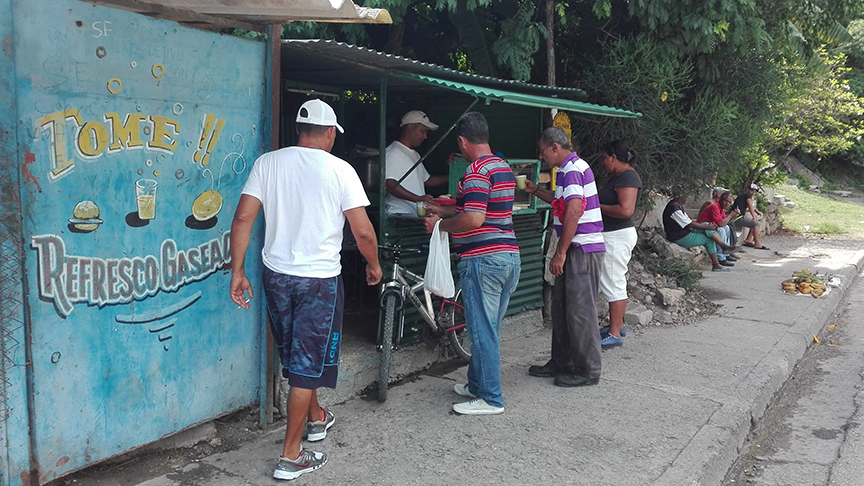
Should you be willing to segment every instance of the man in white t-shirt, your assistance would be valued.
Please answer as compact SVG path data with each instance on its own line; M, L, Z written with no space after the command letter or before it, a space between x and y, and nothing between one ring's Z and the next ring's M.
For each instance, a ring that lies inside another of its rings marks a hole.
M398 186L397 183L405 173L409 171L420 158L420 154L415 150L426 140L428 132L436 130L439 126L431 122L425 112L414 110L405 114L402 119L400 137L388 146L385 153L386 188L389 192L386 199L386 214L391 215L417 216L417 202L432 202L432 196L426 194L425 187L432 187L447 183L448 179L447 175L431 176L421 162Z
M302 449L301 440L305 429L309 442L323 440L335 420L333 414L319 406L316 388L336 386L341 345L344 292L341 276L340 253L346 218L360 251L367 261L366 278L368 285L376 285L383 275L378 259L376 234L364 208L370 204L355 170L345 161L330 154L337 131L342 132L332 108L321 100L310 100L302 105L296 118L299 141L297 145L266 153L256 160L242 193L231 227L231 299L242 308L247 309L254 293L243 268L254 221L262 207L265 221L265 239L262 251L264 288L274 339L280 351L284 377L290 381L286 435L283 450L274 473L274 478L290 480L321 467L327 462L326 454Z

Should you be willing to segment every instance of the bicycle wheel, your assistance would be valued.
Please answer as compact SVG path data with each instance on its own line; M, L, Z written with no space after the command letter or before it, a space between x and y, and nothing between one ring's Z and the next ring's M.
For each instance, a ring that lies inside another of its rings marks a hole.
M387 400L392 354L392 345L395 314L396 297L392 295L385 296L384 313L384 317L382 329L381 352L379 364L378 389L378 401L383 402Z
M454 352L458 357L467 362L471 359L471 338L465 325L465 318L463 300L461 289L457 284L455 296L451 299L445 299L441 308L441 321L442 327L446 333Z

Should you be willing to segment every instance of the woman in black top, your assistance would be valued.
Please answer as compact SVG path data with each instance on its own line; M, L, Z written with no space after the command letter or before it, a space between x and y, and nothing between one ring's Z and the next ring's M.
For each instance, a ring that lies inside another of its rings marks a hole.
M637 235L632 218L636 204L640 197L642 185L640 177L633 167L637 160L637 155L627 147L625 142L617 140L604 145L600 159L604 169L613 176L598 192L604 228L603 234L606 248L606 252L600 278L600 292L609 303L609 327L601 329L601 345L606 348L623 345L624 327L624 316L627 304L627 283L626 276L632 251L637 241Z

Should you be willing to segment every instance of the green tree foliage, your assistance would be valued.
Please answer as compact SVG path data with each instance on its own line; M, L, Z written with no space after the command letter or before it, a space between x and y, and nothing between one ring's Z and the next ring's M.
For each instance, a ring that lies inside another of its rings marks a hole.
M650 33L660 47L659 54L664 62L674 63L683 62L695 62L703 77L717 78L721 72L721 66L706 61L705 55L716 52L721 45L725 45L736 54L745 55L751 51L762 52L768 47L769 36L756 2L752 0L706 0L695 2L686 2L678 0L635 0L626 2L628 14L638 22L642 32Z
M525 81L530 78L534 57L541 44L541 37L546 36L546 29L542 24L534 21L535 5L526 2L521 5L518 12L514 17L506 19L501 25L501 34L492 47L491 52L495 56L497 64L510 72L513 79Z
M576 3L574 8L568 9L583 17L588 9L594 17L603 21L601 32L615 40L637 34L649 35L659 48L658 54L664 62L675 64L693 62L696 69L697 80L717 81L726 75L723 60L732 55L736 57L782 53L788 56L811 58L821 45L840 46L851 43L853 39L843 26L864 12L864 3L860 0L704 0L696 2L681 0L593 0L589 8Z
M283 38L315 38L336 40L480 74L526 81L530 78L536 55L546 31L537 15L535 2L527 0L366 0L354 2L372 8L386 8L394 20L391 26L351 24L332 24L309 22L296 22L283 26ZM248 37L261 37L251 34L234 31Z
M565 51L562 60L563 78L587 88L594 101L643 112L644 119L631 121L602 119L583 126L591 140L584 142L588 148L613 138L622 138L643 155L640 172L644 172L649 186L667 192L682 192L688 184L694 188L716 176L736 187L756 178L764 182L790 148L828 153L848 145L857 135L856 106L837 71L837 64L818 54L821 44L834 49L851 46L844 22L864 12L864 0L709 0L698 2L675 0L597 0L573 4L563 11L566 18L555 37L563 45L589 45L593 42L605 46L601 53L576 50ZM669 79L660 68L644 69L654 63L677 72L691 72L690 80L677 90L668 90L668 100L660 106L643 87L661 85ZM617 67L611 62L617 50L627 45L652 61L635 55ZM639 78L641 90L631 83Z
M864 15L863 0L582 0L557 2L555 8L556 77L559 85L581 87L591 95L590 101L643 112L644 118L636 120L574 118L577 136L587 155L595 154L599 145L616 137L626 140L641 156L640 170L649 187L679 193L716 177L737 184L769 177L774 166L792 151L804 159L836 160L837 156L864 166L864 143L853 143L860 134L857 95L864 94L864 24L848 22ZM387 8L394 20L393 26L297 23L286 25L283 36L335 39L479 74L545 83L547 69L542 40L547 34L542 24L543 3L526 0L357 0L358 5ZM843 59L833 56L841 50L849 54L846 63L853 71L843 71Z
M864 99L858 97L851 89L845 76L851 69L844 67L846 56L842 54L830 55L823 49L820 53L828 69L823 75L800 63L783 67L788 73L788 80L783 87L792 93L788 102L779 109L774 121L768 128L770 139L764 144L765 152L780 163L796 148L817 156L823 156L838 153L847 149L864 134L864 123L861 118L864 113Z
M673 68L656 54L661 48L645 35L610 44L603 58L593 66L586 79L597 99L620 108L640 111L643 115L640 119L582 117L572 116L573 138L580 146L580 152L594 161L603 143L616 139L623 139L638 152L640 161L637 167L645 187L671 194L687 194L712 181L714 176L727 162L730 155L741 150L735 144L734 128L737 122L737 105L708 90L693 93L694 72L692 63Z
M859 138L846 150L841 153L825 157L816 156L812 157L799 151L795 153L803 163L807 163L809 167L823 174L840 179L851 177L863 182L855 185L864 185L864 139ZM864 95L864 20L855 20L850 23L848 27L849 32L856 41L846 47L842 50L847 54L846 66L850 69L844 77L853 93L860 97Z
M794 152L805 155L805 159L819 159L848 151L864 134L864 100L854 93L844 76L849 73L849 68L844 67L845 55L830 53L820 50L822 63L818 65L804 60L792 61L781 59L774 62L775 68L783 77L776 87L772 117L766 120L762 129L760 142L752 146L726 170L722 177L724 182L740 181L744 187L751 182L773 182L775 169Z
M466 55L477 73L489 76L499 76L491 49L496 39L495 30L495 17L486 10L473 7L469 10L467 2L459 2L451 11L449 6L445 12L449 12L449 19L456 27Z

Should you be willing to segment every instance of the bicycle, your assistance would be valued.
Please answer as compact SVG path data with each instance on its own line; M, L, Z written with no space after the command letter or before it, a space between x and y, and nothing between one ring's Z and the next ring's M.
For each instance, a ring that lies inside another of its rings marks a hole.
M387 397L394 342L394 333L398 332L397 342L401 341L403 332L405 300L416 308L427 328L434 335L445 334L455 354L466 362L470 360L471 341L465 325L461 288L457 283L455 296L450 299L434 297L441 300L435 313L432 294L424 289L423 276L413 273L400 264L400 258L403 253L419 254L424 252L418 249L404 249L399 246L379 245L383 259L392 261L393 267L390 280L383 284L379 301L380 310L378 343L378 348L381 353L379 364L378 389L378 402L384 402ZM417 295L423 292L423 300Z

